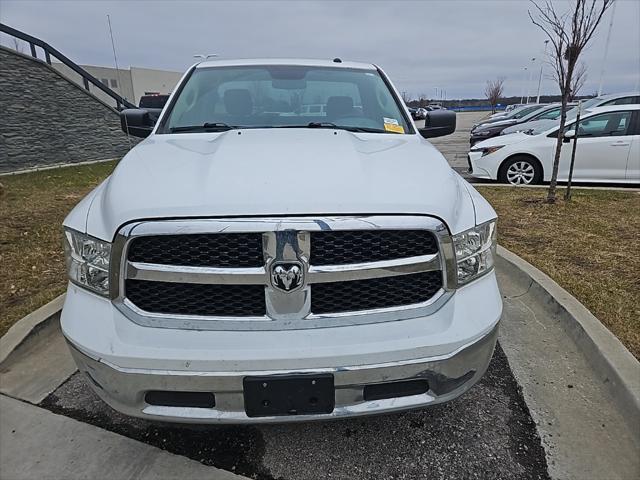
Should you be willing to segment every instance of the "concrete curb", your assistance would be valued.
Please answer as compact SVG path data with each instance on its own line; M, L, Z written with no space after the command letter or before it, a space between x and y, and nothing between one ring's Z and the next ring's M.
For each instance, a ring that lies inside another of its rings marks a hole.
M588 309L547 275L505 248L498 245L498 255L505 260L507 265L531 280L530 293L539 297L542 301L556 309L564 330L569 334L596 373L611 393L622 413L633 418L640 418L640 363L626 348Z
M530 185L523 186L500 183L489 181L476 182L474 178L473 177L465 179L476 188L489 187L513 188L520 189L548 189L550 185L546 184ZM572 185L572 190L587 190L610 191L614 191L634 193L640 193L640 188L631 185L629 186L622 186L618 187L602 186ZM558 192L566 190L566 184L558 184Z
M61 311L66 294L62 294L50 302L24 317L14 324L0 339L0 364L4 362L14 350L24 342L35 330L43 327Z

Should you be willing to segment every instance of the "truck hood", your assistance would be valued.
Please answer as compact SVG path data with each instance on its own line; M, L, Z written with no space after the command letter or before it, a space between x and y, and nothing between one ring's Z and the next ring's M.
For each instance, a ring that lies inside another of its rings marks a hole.
M463 179L451 169L445 159L433 146L418 135L402 135L359 133L329 129L246 129L215 133L158 134L148 137L125 156L108 179L100 185L88 212L86 226L88 234L110 241L121 226L134 220L185 217L363 214L429 214L442 219L454 234L475 225L474 206Z

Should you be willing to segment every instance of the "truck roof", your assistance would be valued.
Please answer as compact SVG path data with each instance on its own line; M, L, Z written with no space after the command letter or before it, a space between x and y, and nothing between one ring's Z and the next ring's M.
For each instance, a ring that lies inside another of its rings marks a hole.
M376 70L376 66L372 64L348 61L335 62L331 59L310 59L288 58L253 58L251 59L213 59L204 61L197 64L196 68L201 68L235 66L277 65L289 65L310 66L340 68L352 68L370 70Z

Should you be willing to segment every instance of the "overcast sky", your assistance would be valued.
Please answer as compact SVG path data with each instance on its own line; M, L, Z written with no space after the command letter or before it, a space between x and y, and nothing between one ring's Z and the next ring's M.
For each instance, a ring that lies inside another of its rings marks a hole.
M278 57L341 58L375 63L383 67L399 88L416 96L423 93L434 97L436 88L445 89L448 98L482 97L486 79L505 76L505 94L519 96L527 89L529 73L522 70L526 64L534 72L531 87L532 96L536 90L545 36L527 17L528 2L523 0L373 1L186 1L58 1L0 0L0 21L44 40L78 63L109 66L114 64L106 16L111 15L119 66L135 66L183 71L191 64L195 53L217 53L226 58L243 57ZM640 0L617 0L603 90L613 92L637 89L640 76ZM583 57L588 67L588 80L581 94L597 92L610 17L608 13ZM552 80L543 79L543 93L557 93ZM558 0L559 8L569 7L568 1ZM532 69L531 57L537 57Z

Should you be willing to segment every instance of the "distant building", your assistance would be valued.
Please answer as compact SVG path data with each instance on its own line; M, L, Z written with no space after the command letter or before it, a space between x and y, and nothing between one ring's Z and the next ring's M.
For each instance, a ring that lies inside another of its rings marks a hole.
M127 69L118 69L107 67L84 65L79 65L85 70L111 89L134 104L138 105L141 96L152 94L170 94L181 77L183 73L162 70L134 67ZM78 74L63 64L54 62L51 66L83 87L83 80ZM110 105L115 106L113 100L98 88L90 85L89 91L97 97Z

